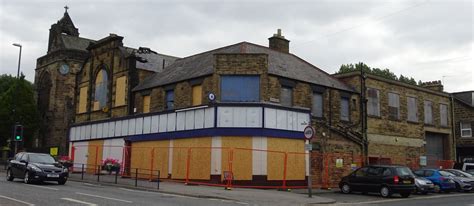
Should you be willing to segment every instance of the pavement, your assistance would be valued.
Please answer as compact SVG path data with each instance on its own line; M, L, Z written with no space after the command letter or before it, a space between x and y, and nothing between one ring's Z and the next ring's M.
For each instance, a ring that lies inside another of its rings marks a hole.
M82 179L81 174L72 174L66 186L82 187L85 184L98 187L107 188L121 188L120 192L128 190L133 191L150 192L162 195L172 195L199 199L203 200L228 201L229 204L248 205L303 205L326 204L335 203L335 199L314 195L310 199L305 194L286 191L280 191L272 189L254 189L234 188L227 190L221 187L194 185L186 185L182 183L174 182L160 182L159 191L157 188L157 182L151 182L147 180L138 180L135 188L135 179L117 177L117 184L115 184L115 175L108 175L100 176L97 183L97 175L85 175ZM63 187L52 184L48 187L62 188ZM5 172L0 172L0 176L5 176ZM126 193L123 197L129 197ZM0 188L5 185L1 184ZM145 202L143 205L147 205Z

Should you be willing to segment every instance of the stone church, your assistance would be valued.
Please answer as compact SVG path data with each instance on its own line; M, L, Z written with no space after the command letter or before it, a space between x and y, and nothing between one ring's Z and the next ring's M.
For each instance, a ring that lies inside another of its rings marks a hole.
M111 117L115 114L126 115L133 112L133 105L128 103L127 99L133 99L130 88L136 86L141 79L153 73L161 71L163 67L170 64L177 58L171 56L159 54L148 48L142 47L136 49L123 46L122 39L124 38L114 34L99 40L88 39L79 36L79 30L74 24L66 9L62 18L50 27L47 53L43 56L38 58L35 73L35 83L37 91L37 99L41 122L40 130L34 141L36 146L39 150L46 151L53 147L58 147L60 155L66 155L68 146L68 129L71 124L76 121L76 117L89 120L91 115L99 116L104 118ZM96 71L102 73L100 82L88 78L89 75L82 71L86 66L88 71ZM99 83L102 90L111 91L100 97L95 96L91 91L83 88L95 88ZM124 101L111 103L108 99L112 98L113 94L122 96ZM78 96L85 96L91 102L79 102ZM113 69L120 67L120 73ZM75 110L77 103L80 111Z

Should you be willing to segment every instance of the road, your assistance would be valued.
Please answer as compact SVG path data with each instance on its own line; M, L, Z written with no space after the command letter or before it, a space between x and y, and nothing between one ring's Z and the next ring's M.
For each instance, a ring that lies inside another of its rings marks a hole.
M13 183L5 180L4 176L1 176L0 183L0 206L17 206L34 205L38 206L73 205L103 206L140 205L161 205L165 206L170 205L216 205L237 206L247 205L246 203L226 200L210 199L198 198L192 197L135 190L117 187L103 186L69 181L64 185L58 185L55 183L31 184L23 184L20 179L15 179Z
M418 206L422 205L437 206L474 206L474 192L468 193L461 193L439 194L417 195L412 195L408 198L403 198L399 196L395 195L390 198L383 198L376 194L366 194L364 195L359 193L351 194L343 194L339 192L331 193L318 194L318 196L335 199L337 202L334 204L328 204L333 206L339 205L343 206L348 205L369 205L392 206Z

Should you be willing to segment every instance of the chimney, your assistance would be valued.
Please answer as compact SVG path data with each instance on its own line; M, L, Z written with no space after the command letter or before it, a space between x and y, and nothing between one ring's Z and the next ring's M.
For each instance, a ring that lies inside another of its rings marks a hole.
M421 86L423 87L431 90L443 92L444 90L444 88L440 80L436 80L438 81L433 81L423 82Z
M269 48L274 50L286 53L289 53L289 40L285 39L285 37L281 35L281 29L278 29L276 35L275 33L272 37L268 38L269 40Z

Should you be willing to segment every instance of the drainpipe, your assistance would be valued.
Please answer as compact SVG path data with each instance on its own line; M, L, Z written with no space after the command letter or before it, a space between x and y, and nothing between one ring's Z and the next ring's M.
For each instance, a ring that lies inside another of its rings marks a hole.
M455 124L454 117L455 119L454 108L454 98L452 94L450 96L451 115L451 124L452 126L451 131L452 129L452 134L453 144L451 148L453 148L454 154L454 159L457 160L457 156L456 152L457 148L456 138L455 131Z
M363 141L362 140L363 147L363 151L365 158L365 162L368 163L368 150L367 129L366 100L365 93L366 87L365 83L366 75L363 70L362 66L362 62L361 64L360 71L360 108L361 124L362 130L361 130Z

